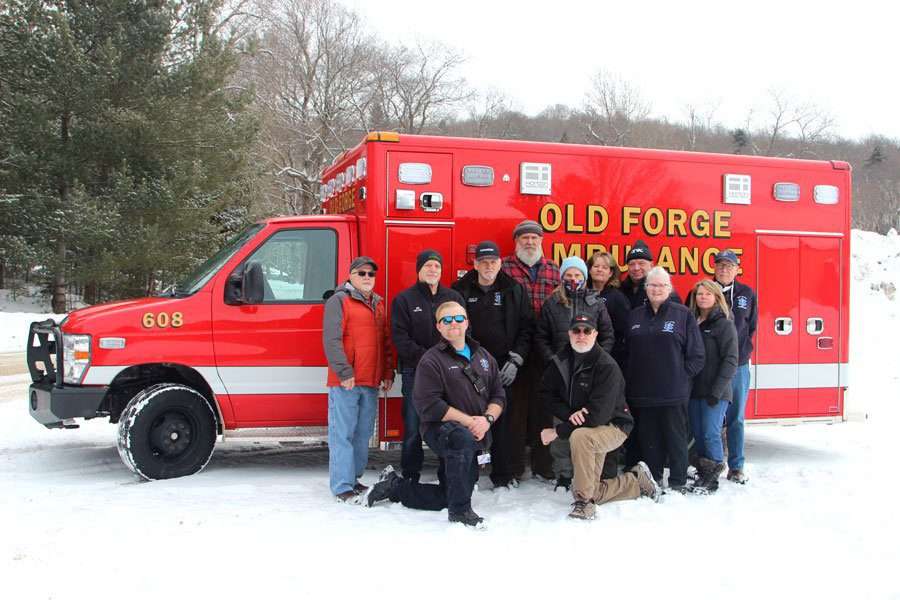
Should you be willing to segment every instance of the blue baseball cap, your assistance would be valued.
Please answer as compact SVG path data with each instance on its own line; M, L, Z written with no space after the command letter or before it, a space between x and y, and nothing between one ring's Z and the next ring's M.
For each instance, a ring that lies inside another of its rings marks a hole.
M741 264L736 254L732 250L728 249L724 249L715 255L714 262L717 263L724 261L729 261L736 265Z

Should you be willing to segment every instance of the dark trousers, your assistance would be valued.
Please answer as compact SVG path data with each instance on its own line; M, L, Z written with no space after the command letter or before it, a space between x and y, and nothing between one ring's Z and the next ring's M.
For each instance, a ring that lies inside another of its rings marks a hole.
M640 426L638 432L638 439L643 458L647 463L655 479L661 481L667 458L670 471L669 486L683 486L686 482L686 475L688 463L687 430L685 407L679 404L674 406L654 407L645 407L640 409Z
M540 387L543 373L543 367L540 359L529 359L519 371L518 376L509 390L506 414L510 421L508 425L508 457L510 474L521 478L525 468L525 445L531 446L530 460L532 472L548 478L553 478L552 458L548 446L544 446L540 439L540 430L552 426L552 419L541 404L538 392Z
M629 470L637 464L643 458L639 439L640 419L641 410L630 405L630 413L634 421L632 429L623 447L625 452L624 465L625 469Z
M490 449L491 457L491 472L490 479L496 485L507 485L513 476L509 458L511 447L509 431L509 420L505 414L502 414L491 427L492 444ZM510 389L506 387L507 398L509 399Z
M430 426L423 433L424 440L440 459L438 471L439 484L425 484L409 479L403 479L390 499L401 502L404 506L416 509L438 511L447 507L452 514L464 512L471 508L471 496L479 475L477 459L481 446L466 428L454 421Z
M422 438L419 431L420 420L417 412L412 404L412 395L415 373L415 369L401 368L400 372L401 376L401 391L403 396L402 413L404 421L404 429L400 463L403 477L418 480L424 461L424 454L422 446Z

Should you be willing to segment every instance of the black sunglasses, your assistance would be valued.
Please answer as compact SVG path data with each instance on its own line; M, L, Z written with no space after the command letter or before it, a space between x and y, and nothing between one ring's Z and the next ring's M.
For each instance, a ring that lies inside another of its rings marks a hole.
M468 318L464 315L454 315L452 316L445 316L440 318L439 320L442 324L447 325L454 321L458 323L464 323Z
M362 277L369 277L373 278L376 277L377 273L376 271L360 271L362 270L354 272L359 276Z
M576 334L589 335L594 331L593 328L587 327L576 327L569 330Z

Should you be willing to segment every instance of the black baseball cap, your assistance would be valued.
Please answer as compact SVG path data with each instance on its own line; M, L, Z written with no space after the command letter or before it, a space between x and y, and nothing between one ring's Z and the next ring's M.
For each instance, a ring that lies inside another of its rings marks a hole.
M597 329L595 320L593 316L585 313L578 313L571 319L569 330L571 330L577 327L588 327L592 329Z
M378 266L374 259L370 257L366 256L359 256L354 259L351 263L349 272L353 273L352 272L367 264L372 266L373 270L378 271Z
M484 258L501 258L500 250L497 244L489 240L485 240L478 244L475 251L475 261Z

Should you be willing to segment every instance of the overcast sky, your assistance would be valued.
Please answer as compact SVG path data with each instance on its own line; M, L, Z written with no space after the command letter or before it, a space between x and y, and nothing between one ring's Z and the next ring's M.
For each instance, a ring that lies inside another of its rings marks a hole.
M686 105L716 107L715 120L729 127L742 126L751 108L761 115L766 109L767 90L776 89L796 102L813 102L835 117L834 133L854 139L877 133L900 139L900 9L894 0L827 2L753 0L749 2L636 0L628 2L457 0L340 0L361 15L372 33L391 41L439 40L461 51L467 59L460 73L476 88L496 87L512 100L513 106L531 115L556 102L580 108L594 72L603 67L637 86L651 104L652 116L683 121Z

